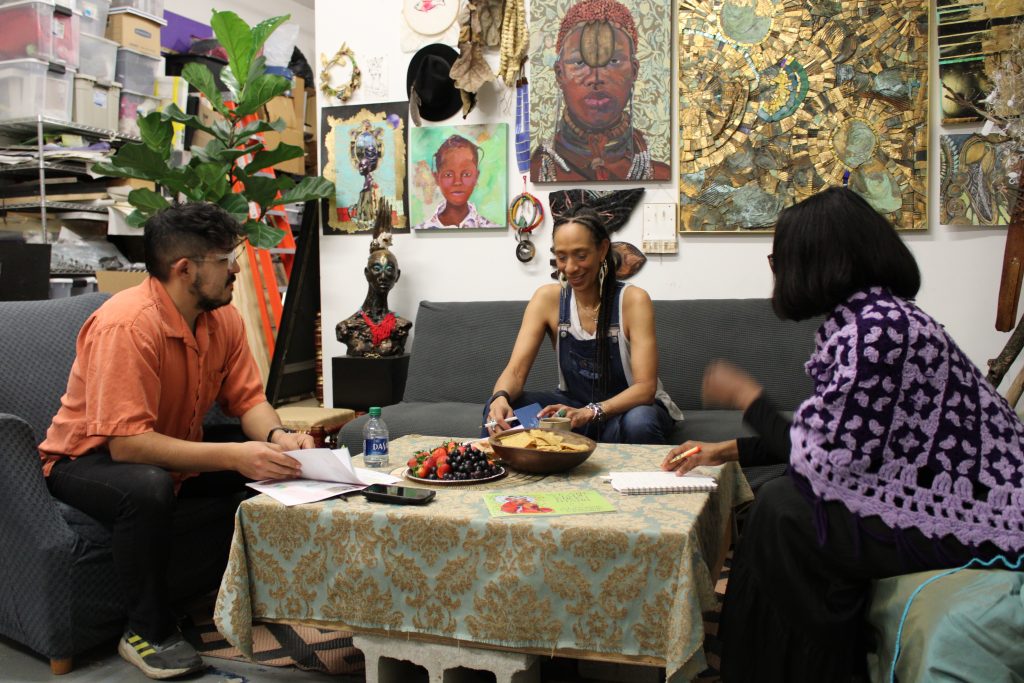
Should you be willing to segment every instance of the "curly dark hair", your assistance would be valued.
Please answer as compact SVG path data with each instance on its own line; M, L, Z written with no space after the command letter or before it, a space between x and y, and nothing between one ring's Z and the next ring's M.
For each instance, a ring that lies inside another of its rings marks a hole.
M617 289L616 267L609 233L604 222L596 212L589 208L578 206L555 218L552 233L552 239L561 226L571 223L582 225L591 233L595 246L599 247L603 241L608 241L609 247L604 260L607 270L600 295L600 305L595 335L597 342L597 354L600 365L600 378L598 384L601 396L605 397L610 369L610 358L607 338L610 325L611 312L616 303Z
M213 250L230 251L246 235L242 226L230 213L213 203L187 203L168 207L151 216L145 223L143 239L146 269L154 277L163 282L167 281L171 264L182 258L201 258Z
M915 259L890 222L859 195L844 187L833 187L816 194L786 209L780 214L776 224L772 254L775 278L772 302L776 314L785 319L800 320L828 313L858 290L876 286L887 288L897 296L912 300L920 289L920 272Z

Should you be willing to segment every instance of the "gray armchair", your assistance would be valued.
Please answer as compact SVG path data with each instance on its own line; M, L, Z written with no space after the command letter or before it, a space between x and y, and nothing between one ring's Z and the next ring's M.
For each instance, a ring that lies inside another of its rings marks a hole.
M74 355L77 333L88 316L106 299L106 295L93 294L49 301L0 302L0 452L3 474L0 478L0 614L0 632L49 658L53 674L70 671L72 656L122 632L124 620L124 599L113 570L109 530L83 513L51 497L41 472L37 444L42 440L63 394Z

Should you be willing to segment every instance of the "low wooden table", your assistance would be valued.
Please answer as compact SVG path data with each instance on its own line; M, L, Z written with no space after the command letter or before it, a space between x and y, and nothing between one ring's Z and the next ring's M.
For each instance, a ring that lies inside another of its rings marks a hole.
M705 668L702 613L715 608L714 580L728 546L732 509L753 496L735 463L702 471L718 480L717 492L641 496L618 495L602 477L612 471L656 469L668 447L602 444L586 462L568 473L545 476L515 474L483 485L439 487L436 499L427 506L398 506L370 503L359 495L288 508L263 495L245 501L239 508L233 545L215 609L215 621L221 633L244 652L252 653L252 621L286 621L372 634L467 646L662 666L689 679ZM573 491L587 488L598 490L619 510L613 513L527 518L490 518L482 494ZM407 436L391 443L392 464L398 466L415 450L440 443L442 437Z

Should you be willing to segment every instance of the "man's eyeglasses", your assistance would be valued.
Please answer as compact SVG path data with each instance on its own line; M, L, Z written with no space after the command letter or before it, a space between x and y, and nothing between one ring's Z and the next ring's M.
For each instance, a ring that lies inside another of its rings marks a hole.
M774 255L775 254L771 253L767 255L767 259L770 267L773 273L775 270L774 259Z
M203 258L194 258L190 260L198 262L226 262L229 268L234 266L244 251L244 245L239 245L230 252L218 254Z

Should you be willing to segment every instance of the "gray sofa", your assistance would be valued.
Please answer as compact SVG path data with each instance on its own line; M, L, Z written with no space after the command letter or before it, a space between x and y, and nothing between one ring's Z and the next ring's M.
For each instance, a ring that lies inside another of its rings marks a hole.
M671 441L678 444L688 439L715 441L747 433L738 411L705 409L701 400L701 381L704 367L715 358L725 358L746 369L764 384L768 393L782 410L792 410L811 393L811 384L802 367L813 349L813 336L821 320L790 322L777 319L767 299L725 299L721 300L660 300L654 302L659 356L659 374L666 389L683 412L686 419L677 423ZM440 303L423 301L418 310L404 401L381 410L392 439L412 433L469 437L480 433L483 405L491 393L496 378L507 363L526 305L525 301ZM545 342L530 374L526 389L553 389L558 381L553 349ZM340 442L354 454L362 452L362 432L365 415L345 425L339 433Z

